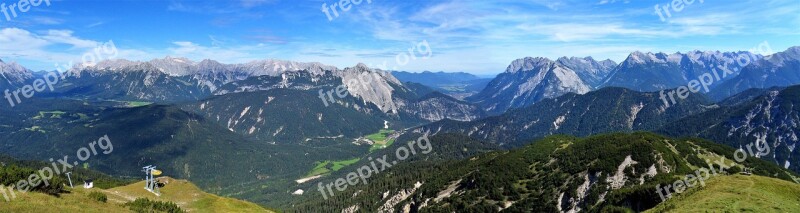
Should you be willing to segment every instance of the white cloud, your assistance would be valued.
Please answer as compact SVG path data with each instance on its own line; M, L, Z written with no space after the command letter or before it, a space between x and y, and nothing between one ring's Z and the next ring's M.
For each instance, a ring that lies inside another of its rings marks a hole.
M74 35L72 31L68 30L48 30L44 33L40 34L17 28L4 28L0 30L0 57L11 58L18 60L34 62L36 64L23 64L30 69L39 70L53 70L52 64L66 64L71 61L81 61L81 56L99 45L101 42L80 38ZM143 51L133 50L129 50L118 48L121 57L135 57L144 55Z
M41 37L47 40L54 43L60 43L72 45L75 48L92 48L97 46L99 42L83 39L78 38L72 35L74 31L66 30L48 30L47 34Z
M16 52L28 49L37 49L51 44L52 43L35 35L28 31L17 28L5 28L0 30L0 50L3 50L3 52Z

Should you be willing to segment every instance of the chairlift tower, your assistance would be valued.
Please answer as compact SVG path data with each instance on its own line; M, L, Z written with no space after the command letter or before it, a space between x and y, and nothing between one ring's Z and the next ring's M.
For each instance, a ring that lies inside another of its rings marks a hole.
M160 191L156 180L153 175L160 175L162 171L156 170L156 166L149 165L145 167L143 167L143 172L147 173L146 174L146 182L145 189L153 193L158 196L160 196Z
M72 183L71 178L70 176L71 172L68 172L64 173L68 176L69 184L70 184L70 188L74 188Z

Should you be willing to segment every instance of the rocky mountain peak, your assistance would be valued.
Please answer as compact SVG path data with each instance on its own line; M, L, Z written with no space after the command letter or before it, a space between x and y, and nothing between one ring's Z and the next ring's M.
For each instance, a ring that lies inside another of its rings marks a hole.
M506 71L508 73L512 73L526 71L536 70L542 67L551 65L555 62L545 57L525 57L527 58L518 59L514 60L508 67Z
M629 64L638 64L658 61L658 59L654 53L648 52L646 53L638 51L633 51L635 52L631 53L625 61Z
M366 64L362 63L359 63L354 67L359 69L362 70L369 70L369 68Z
M9 62L6 62L0 61L0 73L19 73L30 72L28 69L17 63L13 61Z
M200 67L208 67L219 66L223 66L225 65L217 61L209 59L205 59L201 61L196 64Z
M787 51L783 51L786 53L789 53L795 56L800 56L800 46L794 46L789 48L788 47Z
M785 60L800 60L800 46L793 46L782 52L780 52L770 55L769 58L770 61L777 62L779 63Z
M605 60L597 62L605 66L609 66L612 67L617 65L617 62L614 61L610 59L607 59Z
M604 61L599 62L595 60L591 57L568 57L560 57L556 62L561 65L574 71L580 78L583 81L591 87L595 87L602 83L602 80L607 77L610 72L616 65L616 63L608 59Z
M33 72L13 61L7 62L0 61L0 86L6 83L13 85L18 85L33 77Z
M174 76L183 76L193 74L193 68L196 64L195 62L188 59L187 58L166 56L164 59L155 59L148 62L147 63L152 65L161 71L169 75Z

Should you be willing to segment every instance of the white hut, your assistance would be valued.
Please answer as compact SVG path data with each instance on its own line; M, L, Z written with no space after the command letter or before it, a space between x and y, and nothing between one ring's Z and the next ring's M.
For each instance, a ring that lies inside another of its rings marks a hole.
M93 188L93 181L92 179L88 179L84 181L84 188L88 189Z

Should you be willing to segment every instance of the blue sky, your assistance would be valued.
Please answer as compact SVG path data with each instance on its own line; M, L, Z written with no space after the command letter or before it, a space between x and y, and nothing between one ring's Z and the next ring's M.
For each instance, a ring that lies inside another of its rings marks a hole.
M800 0L743 0L737 1L707 0L684 4L681 12L670 8L671 17L661 20L654 7L668 5L673 1L597 0L429 0L388 1L384 0L362 0L360 4L351 3L348 12L337 8L338 17L331 19L320 8L340 2L332 0L225 0L214 1L97 0L50 0L49 7L44 3L8 20L0 12L0 59L18 62L33 70L54 70L54 63L81 62L80 56L102 42L112 41L119 50L118 59L147 60L169 56L186 57L195 60L210 58L226 63L236 63L269 58L299 61L316 61L340 67L353 66L358 63L410 71L464 71L479 74L502 73L512 60L528 56L540 56L554 59L561 56L591 56L597 59L623 60L631 51L671 52L697 50L737 51L750 49L766 41L775 52L800 44ZM423 41L428 42L432 54L426 59L421 52L406 64L398 64L395 58ZM20 0L0 0L6 7Z

